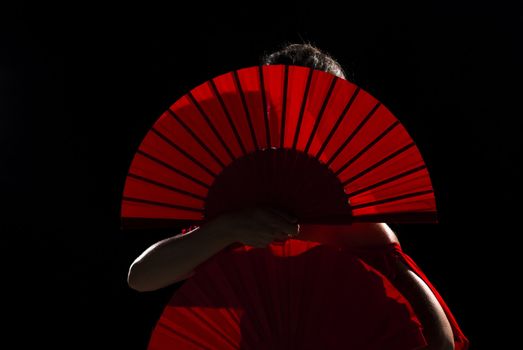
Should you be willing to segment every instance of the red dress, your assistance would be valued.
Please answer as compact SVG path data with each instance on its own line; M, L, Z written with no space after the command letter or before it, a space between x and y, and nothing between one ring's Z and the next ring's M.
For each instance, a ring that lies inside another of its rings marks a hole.
M414 261L411 257L404 253L398 243L393 243L386 245L376 246L372 248L352 249L350 250L364 261L384 274L390 281L394 280L397 272L395 268L396 265L394 260L398 259L405 264L421 278L425 282L437 299L444 311L453 331L455 347L456 350L466 350L469 346L469 342L459 326L455 318L447 305L441 296L418 265Z
M290 239L283 243L274 242L266 249L257 249L239 244L232 245L198 267L195 274L178 289L165 309L152 334L148 349L359 349L377 349L400 350L417 349L426 345L421 325L408 302L390 282L395 273L392 259L401 259L423 278L440 301L452 325L456 340L456 349L466 349L467 341L442 299L411 259L395 244L355 251L323 245L317 243Z

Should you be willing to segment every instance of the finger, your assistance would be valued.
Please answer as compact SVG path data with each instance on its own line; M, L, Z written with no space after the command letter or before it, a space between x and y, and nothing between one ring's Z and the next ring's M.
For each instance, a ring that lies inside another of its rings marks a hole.
M277 208L268 206L266 209L267 210L278 215L282 217L286 220L291 223L297 223L297 217L294 216L284 211Z
M281 237L286 238L291 238L295 237L299 235L299 226L297 223L294 228L292 230L288 231L280 231L279 233L280 239Z
M270 210L267 210L262 216L262 220L268 225L272 227L276 227L284 231L288 232L292 232L297 229L296 228L297 223L292 223L282 216Z
M290 224L292 225L287 225L284 230L285 233L291 236L297 236L299 233L299 224Z
M266 222L280 222L288 224L293 222L291 221L296 219L283 212L273 208L266 206L260 206L254 212L256 217Z
M279 230L277 230L272 233L273 240L274 239L284 239L288 237L289 237L289 233Z
M292 233L287 236L291 237L295 237L299 235L300 231L300 225L298 224L297 223L295 232Z
M270 210L263 207L257 207L251 212L253 216L252 217L251 222L255 223L258 227L259 232L263 235L270 234L274 231L282 231L288 234L295 234L297 229L296 224L291 223L281 216Z
M269 223L267 224L270 229L271 234L276 235L295 235L297 231L297 224L292 224L284 222L282 222L276 221L278 222Z

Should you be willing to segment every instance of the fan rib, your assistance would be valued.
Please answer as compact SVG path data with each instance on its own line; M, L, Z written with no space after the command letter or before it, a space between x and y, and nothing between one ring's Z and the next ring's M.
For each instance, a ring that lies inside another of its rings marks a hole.
M219 213L223 208L240 206L244 203L273 203L296 214L305 221L322 223L347 221L374 220L380 215L407 222L436 221L434 193L427 168L412 138L404 132L402 125L380 102L359 87L340 78L308 68L285 64L278 67L258 66L221 75L190 91L164 113L159 121L149 129L149 133L136 152L128 173L127 192L123 193L122 219L150 219L151 223L143 224L144 228L157 221L167 228L171 223L187 222L189 217L204 221L210 193L216 193L211 212ZM229 167L228 174L221 187L213 187L223 171ZM315 176L308 176L313 165L321 165ZM322 181L333 191L327 192L315 184ZM242 166L229 166L244 157L248 157ZM278 156L266 156L274 150ZM258 322L265 327L263 316ZM262 153L265 147L271 152Z
M238 347L237 346L231 338L227 336L227 334L222 331L217 327L214 326L209 322L198 312L191 308L187 308L188 311L197 319L203 324L205 324L210 331L213 332L221 337L226 343L230 345L232 349L236 349ZM229 315L231 314L229 311Z
M168 138L154 127L152 127L151 130L153 132L164 141L172 147L181 153L189 159L194 163L201 167L201 168L213 177L217 177L217 174L203 164L188 153L179 146L174 143Z
M431 190L420 191L409 193L388 198L371 202L361 204L357 205L351 206L352 209L359 209L371 206L375 206L400 200L415 197L433 193L433 192L432 188Z
M344 187L348 184L352 182L371 171L380 166L399 155L415 145L413 141L405 146L390 154L379 161L375 163L371 166L362 171L354 176L344 181L342 184Z
M284 73L284 84L283 88L282 105L281 127L280 130L280 143L279 147L284 148L285 125L286 112L287 106L287 96L288 84L289 66L285 64Z
M241 277L241 269L245 267L242 265L228 265L231 267L229 269L223 265L227 262L218 260L217 263L221 270L229 272L223 275L223 276L227 284L233 287L232 289L235 294L237 299L240 300L248 301L248 295L246 291L246 287L244 285L244 280L241 278L234 278L233 276L231 281L231 268L236 274L236 276ZM262 328L259 320L255 317L251 319L253 327L248 327L258 339L262 339L263 337L261 333L260 334ZM245 313L249 310L244 309ZM248 305L248 303L245 304Z
M188 336L182 332L178 332L175 328L169 326L163 322L158 322L158 326L165 328L167 331L172 333L186 341L190 343L203 350L212 350L201 343L199 342L193 337Z
M163 202L153 201L145 199L133 197L129 197L125 196L122 198L127 201L142 203L148 204L156 206L166 207L184 210L196 212L203 212L203 209L201 209L189 207L173 204Z
M215 276L220 276L225 273L222 267L217 271L213 271L199 270L198 272L200 276L204 275L209 284L209 287L213 289L214 293L213 297L218 299L227 300L226 292L222 290L226 288L230 290L235 287L230 284L224 284L224 281L220 278ZM230 320L229 321L234 324L239 325L241 321L241 316L234 312L234 310L231 306L224 309L225 313L229 316ZM207 297L203 297L209 305L213 302ZM205 296L205 293L202 294ZM202 292L204 291L200 289ZM188 296L186 293L186 297Z
M236 127L229 112L221 95L214 81L215 80L210 80L209 83L214 93L217 98L220 105L230 125L240 147L242 151L243 155L247 154L245 147L243 143Z
M234 155L223 139L222 137L212 122L207 114L203 109L192 93L193 92L189 92L188 94L189 98L193 104L198 110L209 126L224 148L228 154L231 160L231 161L235 159Z
M271 305L264 302L268 300L261 296L264 286L260 280L261 276L254 276L254 278L252 279L255 286L254 291L256 291L256 297L260 303L264 311L257 315L260 320L260 324L266 327L261 328L266 335L268 335L267 338L270 338L270 343L268 340L267 343L274 344L275 339L277 339L277 335L273 334L273 327L271 327L271 320L274 320L274 317L271 311ZM248 262L249 264L248 269L252 271L256 271L257 263L253 260L249 259ZM266 316L271 313L271 316Z
M353 218L359 222L380 222L401 223L405 222L414 223L425 223L430 222L434 223L438 220L436 211L433 210L429 211L407 212L392 212L376 214L369 214L359 215Z
M375 113L378 108L379 108L381 104L382 103L378 102L376 104L363 120L362 120L356 128L336 151L326 163L327 166L330 166L332 163L345 148L352 140L368 121Z
M303 119L304 112L308 101L309 95L310 86L312 81L312 78L314 71L313 69L309 68L309 71L307 80L306 85L302 99L302 102L298 119L295 131L292 147L295 151L297 144L301 126Z
M193 198L201 200L207 199L203 197L193 193L180 189L173 186L162 183L136 174L129 172L128 176L135 179L146 182L153 185L173 191L181 194L189 196Z
M336 131L337 131L339 126L347 114L349 110L357 96L360 90L359 86L356 89L349 100L344 109L338 117L335 124L323 142L323 143L319 150L316 154L315 157L319 159L325 149Z
M305 153L308 153L308 151L312 143L312 141L318 128L322 118L331 96L334 89L338 80L337 78L333 78L330 85L329 89L323 103L310 135L308 141L304 150Z
M423 170L427 168L426 165L422 165L406 171L378 182L355 191L351 193L347 193L348 197L353 197L360 194L365 192L379 187L397 180Z
M254 128L252 124L252 120L247 104L244 92L241 85L240 79L239 79L237 71L234 71L233 74L234 80L237 88L239 92L243 107L250 131L251 137L252 138L255 149L256 150L260 149L259 148L258 142L255 133Z
M337 176L343 172L346 168L352 164L357 160L364 154L381 140L389 133L401 123L398 121L396 121L393 123L379 135L371 142L366 146L352 158L349 160L341 167L335 172L336 177Z
M307 305L304 305L304 300L308 300L304 297L305 293L305 290L309 287L306 282L307 282L307 278L301 278L301 288L299 288L298 296L294 295L290 301L294 300L298 301L299 306L302 306L296 308L296 319L301 321L303 316L304 312L303 312ZM298 348L294 342L296 340L300 339L300 334L298 334L299 327L298 324L300 322L293 322L290 328L290 336L292 348ZM303 271L312 271L309 267L310 260L305 258L303 265Z
M215 155L200 138L185 124L181 118L177 115L169 108L167 111L168 111L170 116L176 120L198 143L199 145L207 151L209 155L211 155L214 160L224 168L225 164Z
M190 175L161 160L149 154L144 151L140 149L136 152L151 160L167 168L188 179L208 189L210 186L202 181L197 179Z
M271 148L270 132L269 125L268 116L267 105L267 101L265 89L265 84L264 80L263 67L258 65L260 84L260 88L262 100L263 112L265 125L266 137L267 141L266 139L267 148Z

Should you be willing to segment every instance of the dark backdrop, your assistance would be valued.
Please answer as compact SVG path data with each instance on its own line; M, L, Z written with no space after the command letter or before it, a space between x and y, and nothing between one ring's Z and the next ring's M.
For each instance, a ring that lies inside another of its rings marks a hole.
M417 4L347 2L344 9L328 3L261 3L237 6L197 3L183 7L124 3L120 6L88 3L65 6L21 3L2 12L0 39L0 169L2 210L2 281L4 314L9 324L5 335L24 345L50 344L54 348L98 348L145 349L153 326L176 286L141 295L126 286L127 267L145 247L172 232L122 232L119 227L119 203L125 176L133 155L146 132L164 110L189 89L223 72L258 64L260 55L286 42L310 41L329 52L353 74L355 82L383 102L404 124L420 148L430 170L440 210L440 224L394 226L406 251L418 262L444 296L475 349L502 348L502 344L518 342L506 318L519 305L514 268L519 260L516 240L522 232L517 220L522 207L519 201L521 148L521 51L522 17L516 10L498 4L440 2Z

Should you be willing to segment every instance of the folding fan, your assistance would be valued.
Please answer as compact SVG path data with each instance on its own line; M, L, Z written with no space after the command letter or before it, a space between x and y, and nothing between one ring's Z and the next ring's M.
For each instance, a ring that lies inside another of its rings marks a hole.
M418 349L426 345L421 326L407 301L380 273L348 252L316 243L288 239L283 244L272 243L268 249L256 249L246 246L235 246L223 251L199 267L196 274L188 280L178 289L165 309L151 336L148 350L252 349L277 350L335 349L400 350Z
M296 216L301 224L342 224L357 221L386 222L436 222L436 204L428 171L417 147L405 129L387 108L369 94L352 83L321 71L299 66L268 65L242 69L219 76L195 88L177 101L156 121L143 140L131 163L124 188L121 211L123 227L178 227L204 222L222 213L247 206L269 205Z

